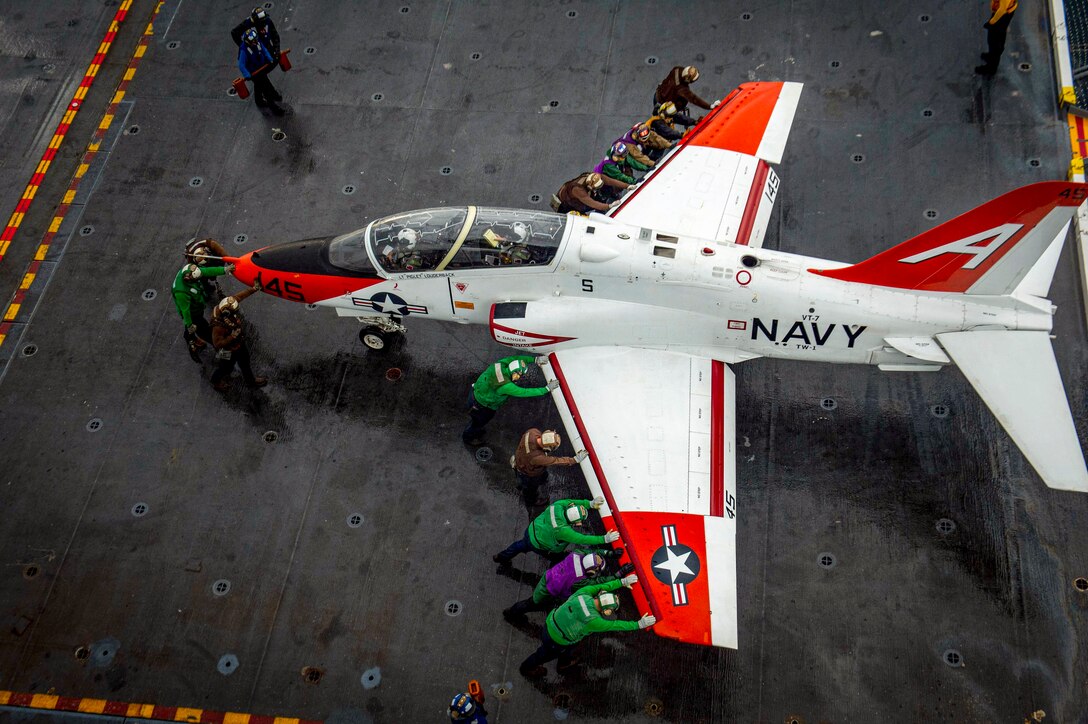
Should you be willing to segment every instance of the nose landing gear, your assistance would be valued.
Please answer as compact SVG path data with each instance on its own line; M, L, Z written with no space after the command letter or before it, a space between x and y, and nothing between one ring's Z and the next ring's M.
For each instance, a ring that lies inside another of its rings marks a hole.
M384 316L358 317L359 321L365 325L359 332L359 340L369 349L376 352L386 352L394 343L401 341L406 330L405 326L399 322L400 317Z

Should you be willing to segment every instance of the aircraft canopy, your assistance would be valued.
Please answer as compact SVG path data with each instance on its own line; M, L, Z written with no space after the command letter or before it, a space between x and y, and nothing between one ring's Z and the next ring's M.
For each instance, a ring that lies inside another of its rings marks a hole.
M374 262L387 273L419 272L516 266L546 266L554 260L566 226L567 216L552 213L511 209L469 206L426 209L397 214L379 219L366 228L335 238L330 245L330 259L335 265L351 269Z

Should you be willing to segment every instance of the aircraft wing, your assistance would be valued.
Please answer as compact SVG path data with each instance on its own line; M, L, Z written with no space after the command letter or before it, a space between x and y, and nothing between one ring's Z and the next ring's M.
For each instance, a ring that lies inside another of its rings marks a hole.
M584 449L590 454L580 465L593 493L607 500L600 512L607 528L618 529L640 581L632 590L643 613L648 608L659 621L652 630L659 635L698 644L737 648L735 428L734 375L724 363L673 352L609 346L581 348L551 353L544 375L561 383L552 393L575 450Z
M678 144L609 215L625 222L664 232L757 247L762 245L780 181L768 164L781 162L803 84L792 82L759 82L741 85L703 118Z

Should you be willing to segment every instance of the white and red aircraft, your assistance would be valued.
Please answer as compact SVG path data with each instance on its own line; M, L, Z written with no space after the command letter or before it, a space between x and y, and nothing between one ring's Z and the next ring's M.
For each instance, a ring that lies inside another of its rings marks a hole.
M656 633L684 641L734 648L738 646L736 576L735 382L729 365L760 357L875 365L887 371L933 371L955 362L1050 488L1088 492L1088 474L1049 338L1055 308L1046 298L1072 215L1088 195L1085 185L1052 181L1017 189L860 263L854 265L760 249L780 181L767 164L780 162L801 91L799 83L766 82L743 85L723 100L607 215L576 216L476 206L428 209L387 216L346 235L267 247L236 260L236 277L286 299L326 306L364 322L363 341L376 348L409 316L488 325L496 342L540 354L545 377L560 381L553 395L574 448L590 452L581 466L592 492L606 497L605 523L618 529L641 582L635 597L657 617Z

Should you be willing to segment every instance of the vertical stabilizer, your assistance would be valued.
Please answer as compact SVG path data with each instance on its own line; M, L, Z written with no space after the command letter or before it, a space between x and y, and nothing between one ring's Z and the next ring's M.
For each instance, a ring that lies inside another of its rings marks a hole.
M1016 293L1045 297L1071 219L1076 210L1088 197L1088 185L1067 182L1043 182L1016 189L858 264L834 269L811 271L815 274L846 281L913 290L1001 296Z

